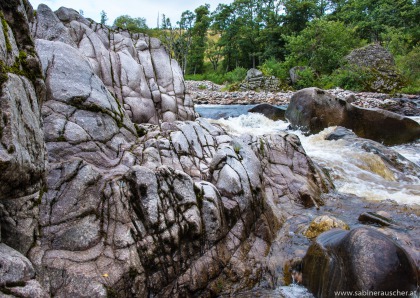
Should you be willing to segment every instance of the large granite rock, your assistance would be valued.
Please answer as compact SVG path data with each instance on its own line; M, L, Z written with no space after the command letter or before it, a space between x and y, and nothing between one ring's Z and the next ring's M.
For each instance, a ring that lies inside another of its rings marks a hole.
M303 260L303 284L317 297L335 297L335 291L350 291L357 292L365 291L367 297L376 297L375 291L383 292L398 291L407 293L404 297L410 297L417 289L418 275L414 261L403 249L387 236L371 228L361 227L350 231L334 230L321 234L311 246Z
M36 241L38 234L39 208L39 200L45 185L46 153L41 117L41 104L45 96L45 85L42 79L39 60L35 53L33 43L30 37L28 22L32 15L32 9L27 1L9 2L11 1L0 1L0 28L0 179L0 297L47 297L39 282L35 280L36 273L30 261L25 256Z
M31 26L37 53L28 51L26 61L20 52L24 50L21 45L34 49L27 24L33 16L30 5L0 1L8 24L14 24L8 34L11 50L7 46L6 38L0 39L4 69L10 70L18 56L22 64L16 73L8 73L2 87L2 113L8 113L14 124L3 122L4 131L17 131L16 136L1 140L10 160L15 160L15 171L2 172L1 179L7 179L9 190L1 193L0 208L1 227L0 264L8 271L1 275L0 294L18 297L148 297L211 297L251 288L262 281L278 278L267 274L270 253L277 259L272 267L278 272L287 260L278 257L276 247L281 247L289 234L282 230L287 220L300 220L295 211L305 213L312 207L321 208L324 204L323 194L334 188L323 171L307 157L296 135L285 133L260 136L248 135L232 136L219 126L196 117L191 103L184 91L182 73L157 39L108 28L87 20L71 9L62 8L54 13L46 6L41 5ZM26 29L16 27L19 13L29 12L24 22ZM10 147L8 141L17 144L16 153L7 151Z
M300 129L312 133L317 133L329 126L343 126L353 130L358 136L370 139L390 145L405 143L416 140L420 137L420 126L416 121L388 111L377 109L365 109L354 106L348 103L344 99L337 98L327 92L317 88L308 88L299 91L294 94L286 111L285 117L289 120L293 128Z
M121 109L125 110L134 123L152 123L156 124L160 121L190 120L196 117L191 99L185 94L185 90L182 72L177 62L170 58L160 41L142 34L132 34L126 31L115 30L87 20L74 10L62 7L55 14L45 5L41 4L37 10L36 19L32 24L32 34L38 39L62 42L78 50L79 54L86 57L91 67L91 71L101 80L108 90L121 103ZM67 66L69 71L77 71L77 66L71 64Z
M369 73L371 78L365 82L369 91L380 92L385 92L389 93L402 87L403 81L401 76L396 66L392 54L389 52L378 43L374 43L358 49L353 50L345 59L350 65L351 68L355 66L363 71Z

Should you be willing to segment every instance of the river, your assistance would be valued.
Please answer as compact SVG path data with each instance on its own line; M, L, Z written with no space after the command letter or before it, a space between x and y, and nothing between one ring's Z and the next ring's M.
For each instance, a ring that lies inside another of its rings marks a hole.
M308 155L321 166L328 169L338 191L359 196L368 200L393 200L400 204L420 204L420 173L408 181L399 181L391 175L384 174L386 166L379 157L360 148L349 146L343 140L331 141L324 140L325 136L335 128L331 127L317 134L306 136L300 131L291 131L299 137L303 147ZM196 110L201 116L221 125L232 134L237 135L244 133L260 135L264 134L281 132L287 130L289 124L284 121L273 121L262 115L246 112L254 106L238 105L223 106L211 105L197 105ZM391 148L413 162L420 166L420 139L416 142L392 147ZM412 118L420 123L420 116Z

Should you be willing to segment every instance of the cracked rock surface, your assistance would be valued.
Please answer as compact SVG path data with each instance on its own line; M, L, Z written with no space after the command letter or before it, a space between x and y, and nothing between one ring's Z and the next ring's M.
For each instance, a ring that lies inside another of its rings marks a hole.
M25 1L5 4L0 1L7 23L12 25L0 41L6 79L2 84L1 105L2 119L0 216L1 222L0 265L0 294L18 297L182 297L195 296L206 297L248 289L259 283L265 275L266 259L275 236L291 209L324 205L321 194L333 188L323 173L306 155L297 137L290 134L255 136L247 135L231 136L221 127L196 117L191 100L185 95L182 74L176 62L171 60L157 39L107 28L85 19L72 9L61 8L55 13L43 4L39 6L34 20L31 6ZM19 17L24 18L25 31L12 22ZM35 40L29 34L29 23ZM19 64L12 68L18 56Z
M195 116L192 100L185 92L183 74L177 62L169 57L168 53L158 39L141 34L134 34L118 29L112 29L84 18L74 10L62 7L54 13L46 5L40 4L37 10L36 19L31 25L32 35L38 39L61 42L78 50L79 55L84 56L91 68L90 72L96 76L116 99L120 102L122 108L134 123L152 123L156 124L161 120L171 122L177 120L192 120ZM68 59L68 71L59 76L52 77L52 84L60 83L66 86L70 80L74 79L79 66L72 63L71 57L63 45L53 44L49 46L55 55L62 55L64 59ZM79 82L86 81L89 72L78 73L82 75ZM42 48L38 53L43 52Z

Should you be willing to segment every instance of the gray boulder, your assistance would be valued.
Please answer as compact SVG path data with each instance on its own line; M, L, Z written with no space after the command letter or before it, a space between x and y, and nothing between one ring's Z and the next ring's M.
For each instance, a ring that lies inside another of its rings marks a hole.
M418 279L417 270L414 262L406 251L385 235L371 228L361 227L350 231L338 230L331 230L320 235L308 250L303 260L303 284L317 297L335 297L335 291L396 291L412 293L417 290ZM366 297L375 297L375 294L367 294ZM410 297L409 294L402 297Z
M285 120L285 110L271 105L269 104L260 104L256 106L247 111L253 113L258 113L262 114L268 118L275 121L280 120Z
M46 293L43 290L40 285L35 279L35 271L30 261L24 256L15 250L0 242L0 294L2 297L6 297L1 294L4 291L16 297L31 298L36 298L47 297Z
M371 44L361 48L353 50L345 59L351 67L355 66L364 71L370 73L371 77L368 81L365 82L369 91L380 92L384 92L388 93L401 87L402 87L403 81L401 76L398 71L392 54L389 52L379 44L375 43L376 44Z
M296 92L292 97L285 115L293 128L301 129L310 133L317 133L329 126L343 126L352 130L360 137L367 138L390 145L405 143L416 140L420 137L420 126L416 121L388 111L377 109L366 109L357 107L318 88L308 88Z

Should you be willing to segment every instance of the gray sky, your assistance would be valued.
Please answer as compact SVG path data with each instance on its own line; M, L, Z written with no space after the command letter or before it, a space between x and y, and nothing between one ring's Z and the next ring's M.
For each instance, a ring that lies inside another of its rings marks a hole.
M210 4L210 11L214 11L219 3L229 4L233 2L233 0L195 0L191 1L169 0L119 0L115 1L105 0L29 0L35 10L41 2L47 5L54 11L62 6L75 9L76 11L83 10L85 17L89 17L98 22L100 21L100 13L103 9L107 13L108 19L108 24L111 26L115 18L121 15L129 15L132 17L142 17L146 18L148 26L153 28L156 27L158 13L159 11L161 17L164 14L171 19L172 25L175 25L183 11L188 10L194 11L197 7L206 3Z

